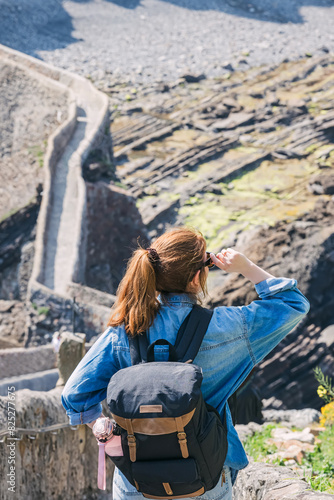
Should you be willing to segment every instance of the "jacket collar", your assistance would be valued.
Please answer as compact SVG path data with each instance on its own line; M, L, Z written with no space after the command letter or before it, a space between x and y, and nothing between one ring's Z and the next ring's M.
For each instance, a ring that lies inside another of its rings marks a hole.
M163 295L164 300L163 301L160 293L157 300L161 303L172 303L170 304L179 303L183 303L194 304L196 303L196 299L195 299L186 293L167 293Z

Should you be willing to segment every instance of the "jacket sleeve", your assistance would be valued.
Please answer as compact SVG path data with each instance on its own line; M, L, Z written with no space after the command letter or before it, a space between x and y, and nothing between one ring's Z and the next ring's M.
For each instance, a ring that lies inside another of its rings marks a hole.
M249 343L249 350L254 364L258 363L270 352L276 347L279 343L300 321L308 312L310 307L309 301L306 298L297 288L297 281L293 279L283 278L268 278L254 286L261 300L255 300L248 305L240 308L243 314L246 333Z
M70 420L73 425L89 423L93 421L101 415L102 409L101 401L105 399L107 391L107 387L110 379L114 373L119 370L118 358L113 345L113 328L108 328L93 345L80 362L72 373L65 386L61 396L62 403Z

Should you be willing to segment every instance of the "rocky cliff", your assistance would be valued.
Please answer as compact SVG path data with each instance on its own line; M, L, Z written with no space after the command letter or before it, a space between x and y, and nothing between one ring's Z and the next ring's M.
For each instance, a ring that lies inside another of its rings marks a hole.
M316 392L317 384L312 369L319 365L323 371L329 375L334 372L334 357L333 342L325 339L322 333L329 325L334 324L334 298L331 292L334 281L333 253L334 249L334 200L319 199L311 211L293 222L287 223L279 222L271 228L263 228L250 235L245 244L240 241L240 248L253 260L276 276L284 276L297 279L299 287L310 301L311 307L309 314L298 327L281 342L260 365L254 381L260 389L262 396L277 408L287 408L320 407L321 401ZM222 286L217 286L211 293L212 298L208 302L209 306L222 305L239 305L256 299L257 295L253 286L242 277L229 276ZM277 401L272 400L273 395Z

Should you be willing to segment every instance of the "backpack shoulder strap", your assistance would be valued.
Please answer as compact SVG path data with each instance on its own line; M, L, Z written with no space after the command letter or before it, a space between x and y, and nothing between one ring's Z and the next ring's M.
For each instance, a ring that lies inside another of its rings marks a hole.
M183 322L180 328L176 339L175 346L179 361L184 362L191 360L193 361L198 352L208 327L212 317L213 311L203 308L198 305L194 305L190 313Z
M146 333L142 333L144 334L134 336L128 335L128 339L129 343L131 360L132 365L140 364L142 361L147 362L147 350L149 345Z
M181 326L178 332L175 344L175 347L178 361L185 362L190 360L193 361L197 354L211 319L213 311L194 305L191 311L186 317ZM131 360L132 365L147 361L147 352L149 345L146 333L145 334L133 336L128 335Z

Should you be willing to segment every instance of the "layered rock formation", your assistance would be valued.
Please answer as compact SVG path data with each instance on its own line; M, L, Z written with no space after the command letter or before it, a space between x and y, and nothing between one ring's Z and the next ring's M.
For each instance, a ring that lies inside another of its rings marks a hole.
M247 73L234 73L224 78L190 84L183 80L162 89L158 86L138 91L128 103L128 88L110 90L112 104L116 107L112 128L115 158L119 179L138 200L137 204L153 238L171 225L187 223L201 229L213 251L221 247L222 242L235 243L236 236L244 231L266 224L271 226L279 221L289 222L313 208L318 194L311 191L308 184L317 185L314 176L321 175L329 179L333 174L333 138L334 116L331 110L333 98L333 61L329 58L318 60L306 60L295 63L286 63L272 70L254 69Z

